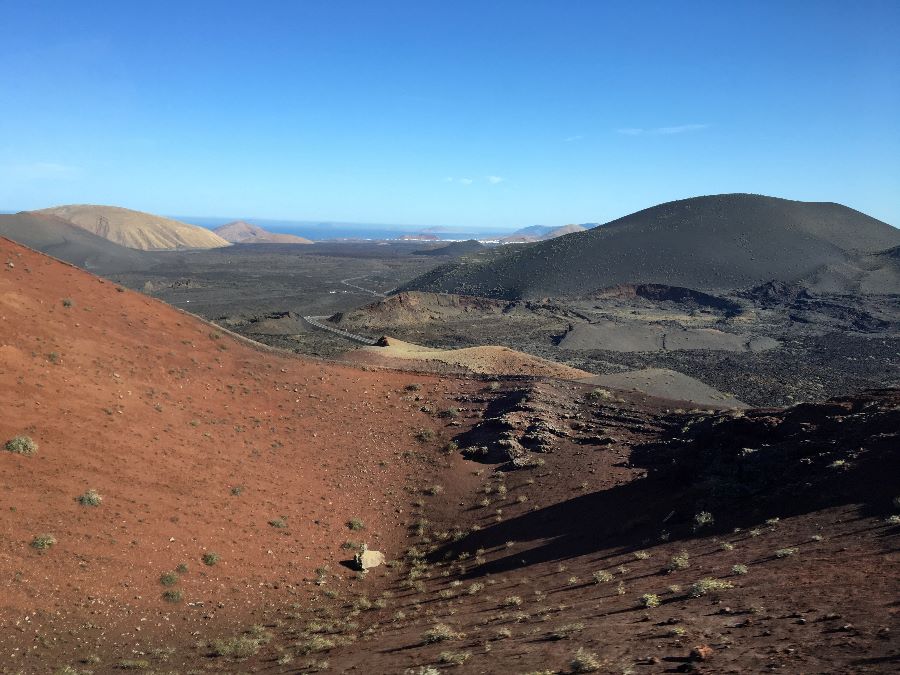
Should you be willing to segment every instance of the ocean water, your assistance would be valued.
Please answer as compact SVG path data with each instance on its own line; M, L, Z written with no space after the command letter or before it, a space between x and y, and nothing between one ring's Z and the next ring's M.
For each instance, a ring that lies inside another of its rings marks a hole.
M236 220L244 220L272 232L292 234L314 240L357 239L397 239L404 235L419 234L430 234L447 241L489 237L495 233L477 229L457 227L435 227L406 225L303 221L287 221L250 218L199 217L185 216L169 216L181 221L211 229Z

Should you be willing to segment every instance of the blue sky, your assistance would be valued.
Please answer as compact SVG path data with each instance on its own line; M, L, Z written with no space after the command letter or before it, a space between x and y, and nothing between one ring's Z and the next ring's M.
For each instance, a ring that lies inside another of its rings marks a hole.
M504 228L538 223L601 222L671 199L723 192L753 192L806 200L838 201L900 226L900 1L804 2L428 2L53 2L0 0L0 209L14 210L77 202L115 204L159 213Z

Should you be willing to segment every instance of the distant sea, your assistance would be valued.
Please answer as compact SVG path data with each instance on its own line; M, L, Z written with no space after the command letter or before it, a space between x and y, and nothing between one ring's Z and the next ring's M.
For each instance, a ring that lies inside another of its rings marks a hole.
M375 240L396 239L406 235L422 234L435 236L445 241L472 239L481 239L494 234L483 230L449 226L437 227L406 225L307 221L291 221L250 218L201 217L172 215L171 217L181 221L211 229L236 220L243 220L273 232L292 234L314 240L357 239L371 239Z

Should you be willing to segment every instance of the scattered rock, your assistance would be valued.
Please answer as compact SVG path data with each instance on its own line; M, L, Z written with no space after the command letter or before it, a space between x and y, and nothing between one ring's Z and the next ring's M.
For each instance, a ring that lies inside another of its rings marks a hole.
M364 572L384 564L386 559L384 554L380 551L374 550L369 550L366 545L363 545L362 550L354 556L354 564L357 569Z
M711 659L714 652L713 648L707 645L700 645L694 647L689 654L689 658L694 661L705 661Z

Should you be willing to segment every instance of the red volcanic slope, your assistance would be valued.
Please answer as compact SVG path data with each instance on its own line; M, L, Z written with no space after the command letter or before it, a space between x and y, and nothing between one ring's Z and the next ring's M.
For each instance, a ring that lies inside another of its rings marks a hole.
M5 665L48 664L50 657L110 650L122 654L165 640L195 641L241 624L265 603L289 604L303 598L321 564L339 572L339 561L349 556L338 547L350 535L394 556L406 535L396 498L414 473L408 451L422 448L413 435L434 424L403 386L421 382L420 397L444 396L464 384L408 374L364 371L263 352L173 308L0 238L0 444L21 433L34 438L40 449L30 457L0 450L0 487L3 513L0 564L5 590L0 601L0 621ZM163 602L160 575L184 562L190 568L177 585L185 596L179 605ZM93 488L104 498L100 507L81 506L75 498ZM34 536L52 533L57 544L42 552L30 546ZM350 533L344 525L351 516L365 520L365 533ZM215 567L200 562L207 551L221 555ZM286 528L268 524L281 517ZM81 626L75 637L65 631Z

